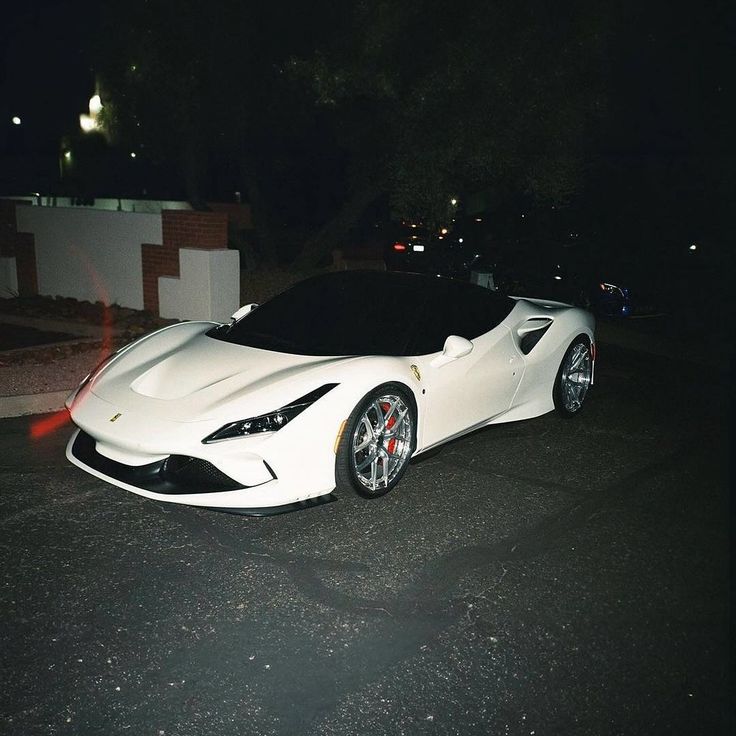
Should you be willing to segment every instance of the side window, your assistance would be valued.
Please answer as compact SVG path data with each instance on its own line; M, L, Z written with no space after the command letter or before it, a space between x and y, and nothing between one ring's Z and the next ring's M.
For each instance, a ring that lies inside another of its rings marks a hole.
M417 327L413 352L419 355L441 351L447 337L454 334L472 340L496 327L508 314L514 306L513 300L501 297L480 287L468 289L467 285L458 283L455 289L455 284L449 285L446 293L440 304L428 305Z

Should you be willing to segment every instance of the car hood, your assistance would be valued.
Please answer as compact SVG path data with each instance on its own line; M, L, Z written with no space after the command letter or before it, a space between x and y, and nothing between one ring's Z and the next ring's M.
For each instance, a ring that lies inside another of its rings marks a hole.
M357 358L351 357L302 356L275 352L228 343L203 334L213 326L208 323L185 323L161 331L128 348L93 379L90 391L120 409L148 412L177 421L202 421L231 414L251 416L273 410L328 382L334 366Z

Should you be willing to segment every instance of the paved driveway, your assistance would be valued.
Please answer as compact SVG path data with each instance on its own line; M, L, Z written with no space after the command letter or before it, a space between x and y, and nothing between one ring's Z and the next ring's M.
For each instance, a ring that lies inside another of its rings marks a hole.
M31 443L28 418L0 420L0 548L2 552L0 734L294 735L299 734L727 734L728 574L727 418L712 370L704 379L704 368L600 345L599 381L583 414L571 421L552 416L488 429L455 442L434 457L415 464L395 493L370 503L356 497L293 514L258 520L150 502L86 476L63 460L65 429Z

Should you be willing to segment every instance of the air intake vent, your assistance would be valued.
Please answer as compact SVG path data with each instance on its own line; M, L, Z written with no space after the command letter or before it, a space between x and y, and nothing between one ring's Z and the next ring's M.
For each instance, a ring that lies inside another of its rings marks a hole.
M242 487L238 483L218 469L210 462L197 458L186 456L172 455L163 462L160 472L162 478L184 489L190 489L194 492L206 487L208 492L225 491L233 490Z

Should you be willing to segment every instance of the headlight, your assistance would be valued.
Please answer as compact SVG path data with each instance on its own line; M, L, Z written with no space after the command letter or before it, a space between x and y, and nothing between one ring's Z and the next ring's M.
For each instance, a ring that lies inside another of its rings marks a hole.
M202 443L207 444L237 438L244 436L268 432L274 432L279 430L337 385L333 383L324 385L304 396L272 412L254 417L229 423L214 432L203 439Z

